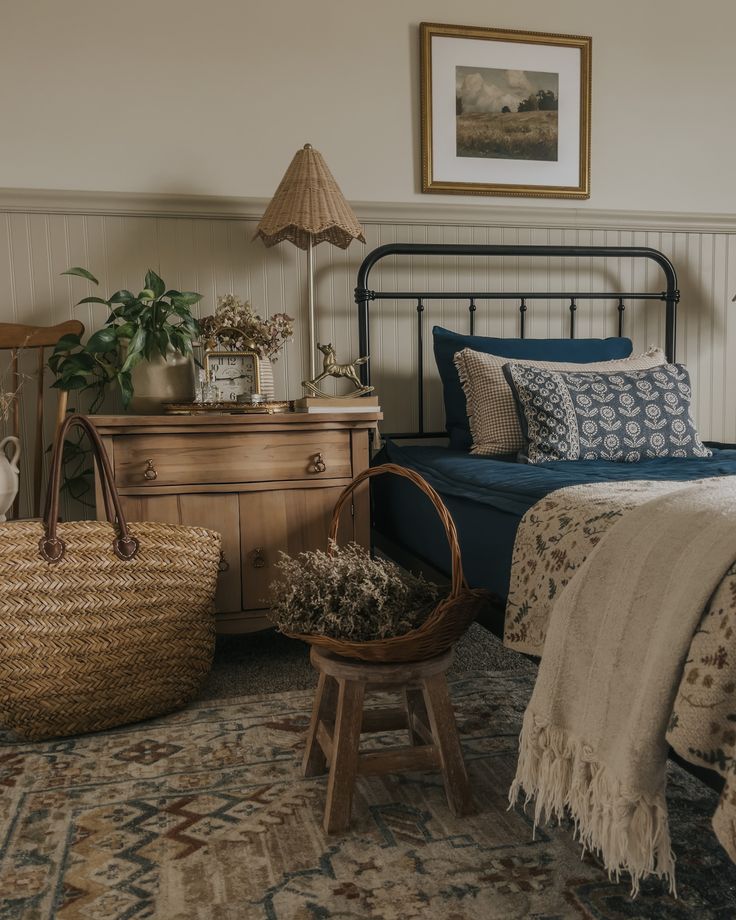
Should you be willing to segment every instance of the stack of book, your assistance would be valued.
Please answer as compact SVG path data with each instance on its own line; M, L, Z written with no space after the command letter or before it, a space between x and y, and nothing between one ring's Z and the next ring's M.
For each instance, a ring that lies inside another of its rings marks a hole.
M312 414L342 412L346 413L369 412L381 412L377 396L348 397L344 398L307 396L295 401L294 406L295 410Z

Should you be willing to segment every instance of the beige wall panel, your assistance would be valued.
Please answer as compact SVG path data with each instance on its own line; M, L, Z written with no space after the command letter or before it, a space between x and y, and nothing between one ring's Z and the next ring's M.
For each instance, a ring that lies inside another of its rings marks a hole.
M589 203L570 202L567 207L736 212L736 186L730 181L736 124L728 115L727 92L733 81L732 37L736 29L736 7L731 0L710 0L701 4L660 0L597 0L528 0L523 4L488 4L486 0L374 0L369 5L333 0L250 2L183 0L128 0L124 3L92 3L88 0L4 2L0 43L0 85L14 88L0 99L2 182L13 187L158 191L193 194L264 196L272 194L294 151L308 140L320 149L350 200L409 202L419 200L419 21L592 35L592 196ZM161 67L162 35L176 48L177 67Z
M175 200L149 206L149 214L124 214L126 198L114 204L66 195L64 210L37 203L0 214L0 321L52 323L77 316L91 332L104 318L104 307L75 307L76 301L95 290L88 282L59 274L69 265L85 265L99 277L104 294L126 285L138 289L148 266L158 270L169 284L203 292L200 315L214 310L217 296L232 291L251 300L255 309L265 315L284 310L297 318L296 334L275 365L277 395L297 398L306 363L305 255L286 242L268 250L252 239L260 202L220 203L222 216L169 216L177 208L195 207ZM363 207L367 245L354 244L345 252L323 244L317 248L318 339L332 341L346 361L357 356L357 317L353 296L357 268L368 249L390 242L645 245L663 249L676 265L682 293L678 327L678 358L689 364L695 385L695 413L706 438L736 440L736 320L731 299L736 288L736 223L718 217L597 212L587 227L583 214L572 227L561 212L538 208L466 211L436 209L421 220L422 209L387 206ZM468 331L468 307L451 296L460 289L549 290L662 289L660 270L622 260L530 260L390 259L373 271L370 284L390 290L424 287L448 292L446 299L425 303L424 352L426 383L425 424L430 428L442 427L442 397L432 354L431 327L436 323ZM372 305L371 350L373 378L385 412L384 431L415 429L418 423L415 395L417 352L415 304L388 299ZM637 351L662 340L665 313L660 305L628 304L625 325ZM518 299L510 296L488 308L479 303L475 326L478 334L512 336L518 334ZM530 304L527 331L536 338L568 335L568 306L543 299ZM601 304L582 299L577 306L578 335L606 336L616 333L615 303ZM26 488L30 473L28 458L23 458L23 513L27 513ZM117 412L120 403L112 396L104 408ZM24 420L24 434L33 429L30 413Z

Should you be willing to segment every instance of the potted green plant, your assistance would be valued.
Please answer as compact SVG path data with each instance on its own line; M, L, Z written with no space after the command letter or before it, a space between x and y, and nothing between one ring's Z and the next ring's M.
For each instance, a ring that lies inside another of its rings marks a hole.
M77 335L64 336L58 343L49 360L49 366L58 378L53 386L65 390L92 391L92 413L100 406L106 386L118 384L124 408L137 412L159 412L163 402L180 402L193 400L195 381L192 341L198 334L198 326L190 308L202 298L201 294L167 289L163 280L151 269L145 276L144 287L137 295L125 289L117 291L109 299L93 296L82 298L78 304L95 303L104 305L111 311L104 324L84 344ZM63 273L84 278L97 285L99 281L86 268L74 267Z

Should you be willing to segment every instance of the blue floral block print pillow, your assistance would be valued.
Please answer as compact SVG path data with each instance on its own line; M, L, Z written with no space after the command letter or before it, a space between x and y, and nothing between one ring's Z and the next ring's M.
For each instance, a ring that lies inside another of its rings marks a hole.
M504 373L513 392L526 445L525 459L532 464L561 460L601 460L625 462L661 457L711 457L711 452L701 441L690 412L691 390L688 372L682 364L667 364L651 369L626 373L556 372L513 363L504 365Z

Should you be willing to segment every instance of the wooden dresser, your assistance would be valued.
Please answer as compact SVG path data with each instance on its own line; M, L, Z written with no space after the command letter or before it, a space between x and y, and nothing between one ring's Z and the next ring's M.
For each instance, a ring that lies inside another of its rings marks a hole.
M280 549L293 554L305 549L325 548L331 511L342 488L369 464L370 442L380 414L363 412L310 415L301 412L278 415L166 416L94 416L92 420L102 436L112 464L127 519L199 525L222 533L223 560L216 602L219 632L250 632L272 625L264 616L268 589ZM367 486L356 491L349 518L341 522L340 542L353 539L368 546L370 537L370 513ZM96 492L98 517L105 517L98 481Z

